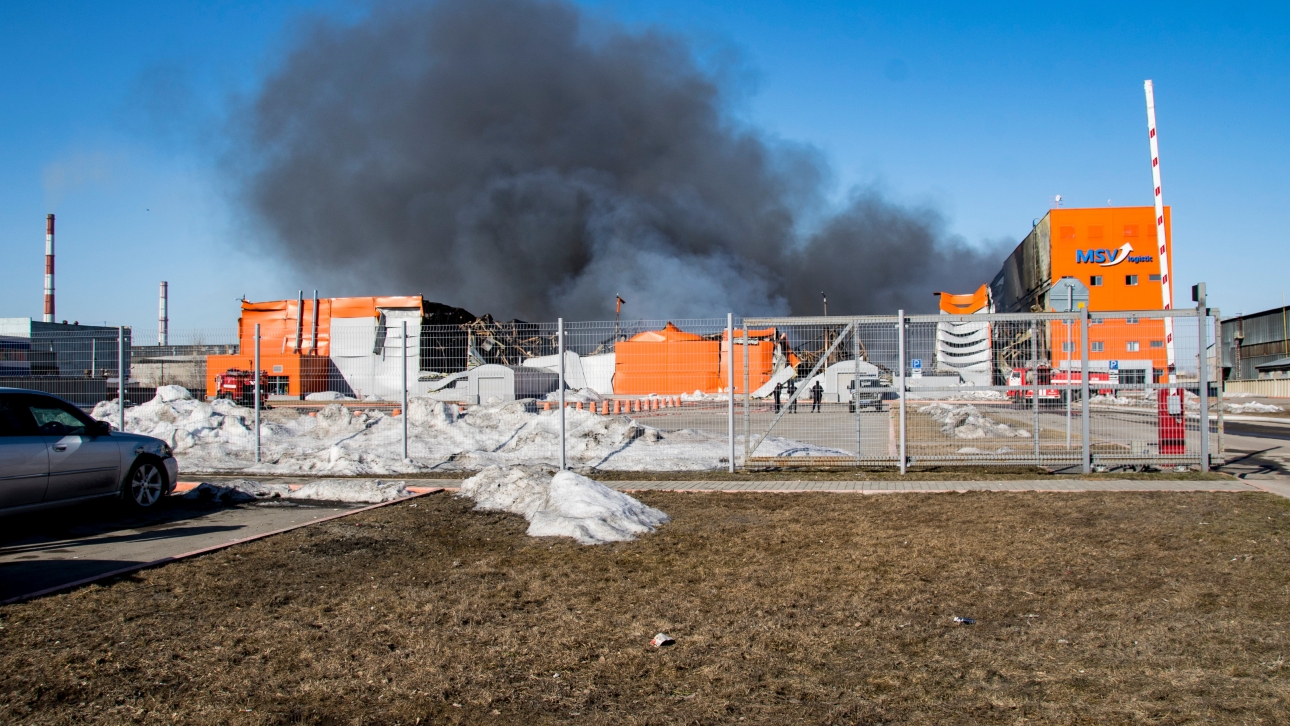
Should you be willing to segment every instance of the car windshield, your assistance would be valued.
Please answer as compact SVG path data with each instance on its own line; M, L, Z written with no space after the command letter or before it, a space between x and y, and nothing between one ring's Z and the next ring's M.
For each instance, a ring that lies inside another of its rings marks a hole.
M28 406L40 433L44 435L86 435L89 431L89 423L80 412L70 405L54 399L34 396L28 400Z

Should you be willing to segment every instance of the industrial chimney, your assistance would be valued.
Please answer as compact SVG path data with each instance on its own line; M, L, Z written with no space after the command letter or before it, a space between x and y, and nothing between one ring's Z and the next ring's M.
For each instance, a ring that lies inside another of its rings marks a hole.
M55 214L47 214L44 296L44 310L43 321L47 323L53 323L55 319L54 254L54 242Z
M158 335L159 345L164 346L168 345L168 283L161 280L159 288L159 304Z

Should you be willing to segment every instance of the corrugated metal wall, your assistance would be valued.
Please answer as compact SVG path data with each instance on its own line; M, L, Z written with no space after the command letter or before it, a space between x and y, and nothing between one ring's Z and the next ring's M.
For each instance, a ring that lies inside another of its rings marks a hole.
M1290 324L1290 307L1280 308L1224 320L1222 324L1222 352L1223 366L1231 369L1228 377L1234 380L1258 378L1256 366L1286 357L1288 348L1286 332L1287 324ZM1238 331L1243 333L1239 367L1237 364L1236 336Z

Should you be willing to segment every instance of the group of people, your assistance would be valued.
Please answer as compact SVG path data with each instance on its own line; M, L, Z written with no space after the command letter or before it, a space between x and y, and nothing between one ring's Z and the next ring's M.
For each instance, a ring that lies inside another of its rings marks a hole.
M782 406L782 394L786 391L789 397L789 413L797 413L797 399L793 397L797 390L796 384L791 378L786 385L778 382L773 390L774 413L780 413ZM823 387L817 378L809 391L812 403L811 412L820 412L823 393Z

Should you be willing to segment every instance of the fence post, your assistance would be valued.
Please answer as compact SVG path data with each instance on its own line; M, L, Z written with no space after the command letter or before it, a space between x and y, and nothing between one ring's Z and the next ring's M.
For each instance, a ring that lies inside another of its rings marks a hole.
M118 417L118 430L125 433L125 422L126 392L128 376L126 372L125 353L125 343L124 326L119 326L118 331L118 402L119 406Z
M1073 408L1071 378L1073 372L1071 363L1073 344L1070 340L1073 326L1073 320L1064 320L1065 332L1063 346L1066 359L1065 393L1066 413L1066 457L1071 449L1072 427L1072 414ZM1073 287L1069 287L1068 292L1068 297L1073 297ZM1073 304L1068 304L1068 310L1074 310Z
M727 324L728 354L727 358L728 372L728 428L729 450L729 462L728 471L733 474L735 470L735 440L734 387L735 383L734 364L735 360L734 353L734 338L733 313L728 313Z
M1034 443L1035 465L1041 467L1040 446L1040 428L1041 424L1039 408L1041 391L1039 387L1039 354L1038 341L1039 321L1032 320L1030 329L1031 337L1031 351L1033 371L1033 379L1032 383L1033 393L1033 421L1032 434Z
M260 364L261 345L260 324L256 323L254 331L254 370L252 371L254 383L254 426L255 460L258 464L261 460L261 442L260 413L261 397L260 374L261 362Z
M565 348L563 318L558 318L557 325L558 349L559 364L558 368L559 378L559 414L560 446L560 471L567 470L566 451L566 428L565 405Z
M1090 423L1089 349L1088 335L1089 331L1089 311L1086 306L1081 312L1080 325L1081 345L1081 395L1082 473L1087 474L1091 473L1091 428Z
M905 375L906 361L905 338L905 312L902 308L898 313L897 327L898 333L898 377L899 409L899 442L900 472L903 476L907 470L907 438L906 415L906 386Z
M852 327L853 345L853 357L854 365L851 396L855 414L857 452L855 465L860 466L862 455L861 414L860 415L859 392L860 387L859 380L860 346L859 337L859 319L853 321Z
M408 393L407 370L407 350L408 346L407 323L405 319L402 323L402 446L403 461L408 459Z
M1216 308L1211 310L1215 326L1214 334L1215 344L1216 375L1215 380L1217 396L1217 411L1215 432L1217 439L1216 450L1221 461L1224 454L1224 408L1223 404L1225 384L1221 359L1222 332L1221 327L1221 311Z
M1198 336L1198 366L1200 429L1200 440L1201 472L1209 472L1209 456L1208 381L1207 320L1208 316L1205 283L1202 282L1195 286L1196 291Z
M747 466L747 459L751 452L750 447L751 432L750 429L750 410L751 400L750 377L750 357L749 346L746 339L743 348L744 405L745 410L744 425L745 447L745 466ZM747 337L747 324L744 322L745 340Z

